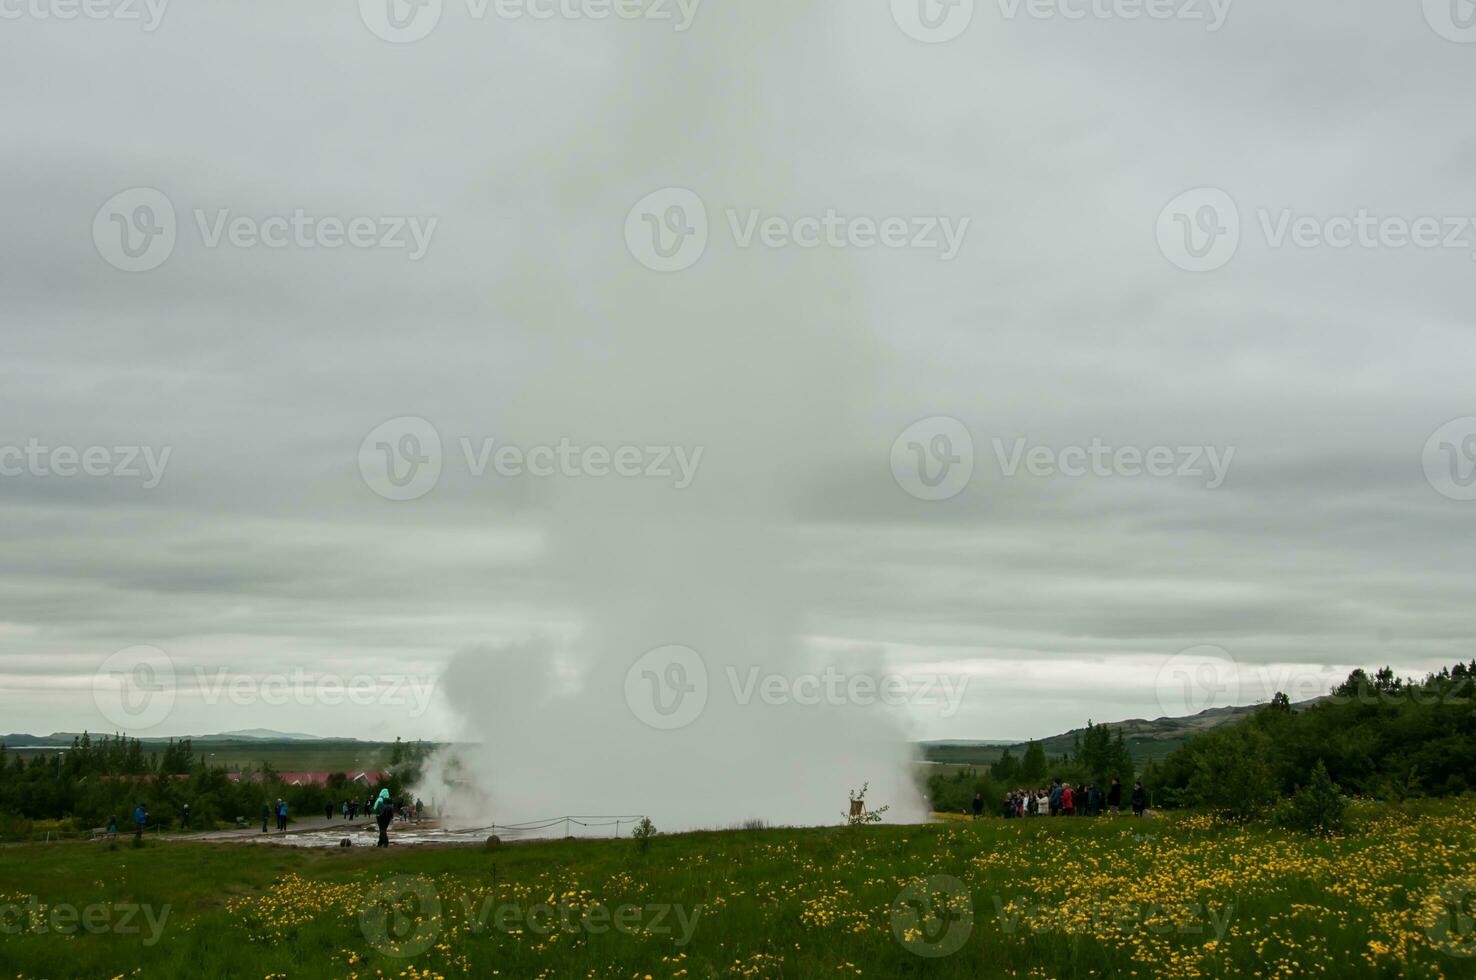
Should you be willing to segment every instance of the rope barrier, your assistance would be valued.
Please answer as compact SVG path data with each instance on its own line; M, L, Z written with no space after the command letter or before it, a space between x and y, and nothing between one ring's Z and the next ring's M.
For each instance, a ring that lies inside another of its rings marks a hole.
M513 835L525 834L555 826L561 823L565 825L566 837L570 827L576 825L583 828L615 827L617 837L620 825L624 823L632 824L644 818L644 815L568 815L559 817L509 824L494 824L477 827L458 829L457 833L501 832Z

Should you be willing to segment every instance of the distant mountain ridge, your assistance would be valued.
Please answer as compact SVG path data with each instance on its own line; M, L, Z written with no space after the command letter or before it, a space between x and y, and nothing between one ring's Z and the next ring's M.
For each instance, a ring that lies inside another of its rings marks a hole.
M1265 705L1250 705L1209 708L1192 715L1177 717L1141 718L1101 723L1114 731L1121 731L1134 760L1140 763L1163 758L1192 736L1234 723L1257 711ZM934 740L920 743L925 761L966 765L987 765L999 759L1006 748L1018 759L1023 753L1029 741L956 740ZM1048 758L1070 754L1077 736L1086 730L1085 726L1037 740ZM1292 704L1293 711L1303 710L1322 699L1314 699Z
M359 742L356 738L329 736L320 736L303 733L280 732L268 729L256 728L201 735L167 736L138 736L138 741L146 743L160 743L187 738L197 743L243 742ZM75 738L81 738L82 732L55 732L45 736L23 733L0 735L0 743L9 747L24 746L69 747ZM109 735L113 733L100 731L89 733L94 736Z
M325 740L344 741L357 741L353 739L319 736L302 733L282 732L261 728L237 730L210 735L192 737L198 741L206 740L247 739L280 741L284 740L301 741L321 741Z
M925 745L990 745L1009 746L1020 744L1020 740L1013 738L1008 739L948 739L926 740L919 743Z

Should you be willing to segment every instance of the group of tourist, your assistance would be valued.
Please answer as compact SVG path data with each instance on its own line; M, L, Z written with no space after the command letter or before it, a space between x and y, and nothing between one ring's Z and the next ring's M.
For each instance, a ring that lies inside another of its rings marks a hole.
M394 818L413 819L421 810L423 806L418 798L410 805L401 800L391 800L388 789L381 789L376 797L369 797L361 803L357 800L345 801L338 810L344 819L353 820L362 812L372 815L379 828L378 846L388 846L387 828ZM268 821L273 814L276 818L276 830L286 833L288 821L288 803L279 797L273 804L264 803L262 809L262 833L268 833ZM332 821L336 808L330 802L325 805L325 818Z
M274 816L277 830L284 833L287 829L288 819L288 804L283 798L277 798L273 804L264 803L262 807L262 833L268 833L268 820Z
M362 813L372 814L380 829L380 846L388 846L386 830L392 819L419 821L424 812L424 805L418 797L411 802L391 798L387 789L381 789L377 797L372 796L363 801L354 800L344 801L337 810L330 801L325 807L325 818L331 821L337 811L346 820L354 820ZM288 828L289 806L285 799L279 798L271 802L264 802L261 809L262 833L268 833L270 824L274 822L276 831L285 833ZM141 839L150 816L145 803L139 802L133 813L135 837ZM181 830L190 830L190 807L186 803L181 810ZM116 835L118 822L115 814L109 820L105 833L110 837ZM244 826L244 818L239 821Z
M339 808L342 819L352 821L358 818L361 812L367 812L373 804L371 800L344 800ZM327 816L331 820L333 812L333 807L330 801L327 805Z
M1107 811L1114 817L1120 813L1122 802L1122 787L1119 779L1113 778L1105 791L1097 785L1088 783L1074 786L1056 779L1050 787L1031 790L1017 789L1007 794L1002 803L1002 814L1006 819L1039 816L1097 816ZM1134 815L1141 817L1147 808L1147 793L1139 780L1131 791L1130 802ZM983 795L979 792L973 800L973 815L976 820L983 814L984 804Z
M356 800L344 800L338 809L339 816L345 820L352 821L358 818L361 813L377 813L376 806L377 801L373 796L362 801ZM424 813L424 805L418 797L409 802L401 799L394 799L391 804L395 814L403 821L418 821ZM333 805L330 801L325 808L326 819L332 820L335 812Z

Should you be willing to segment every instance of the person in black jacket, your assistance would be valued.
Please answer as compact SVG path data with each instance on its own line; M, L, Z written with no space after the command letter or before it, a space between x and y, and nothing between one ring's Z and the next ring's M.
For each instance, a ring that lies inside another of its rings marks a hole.
M1115 776L1112 780L1107 793L1107 804L1113 817L1119 816L1122 794L1122 788L1119 780Z
M379 836L376 847L389 847L389 842L387 830L395 815L394 806L387 789L382 789L379 796L374 805L374 814L379 830Z
M1142 785L1141 781L1137 781L1133 790L1131 800L1134 813L1135 816L1142 817L1147 805L1147 795Z
M983 812L984 804L981 792L976 794L972 802L972 812L974 821L979 819Z

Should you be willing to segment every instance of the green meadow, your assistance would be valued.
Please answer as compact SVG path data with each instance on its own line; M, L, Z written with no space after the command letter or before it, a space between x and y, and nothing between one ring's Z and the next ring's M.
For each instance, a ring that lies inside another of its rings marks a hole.
M22 844L0 847L0 963L16 978L67 977L651 977L1273 977L1279 976L1476 977L1470 897L1476 884L1476 799L1402 806L1355 804L1346 833L1330 838L1305 837L1259 825L1240 826L1201 816L945 821L926 825L744 830L656 836L644 850L635 840L568 840L462 848L320 849L187 842Z

